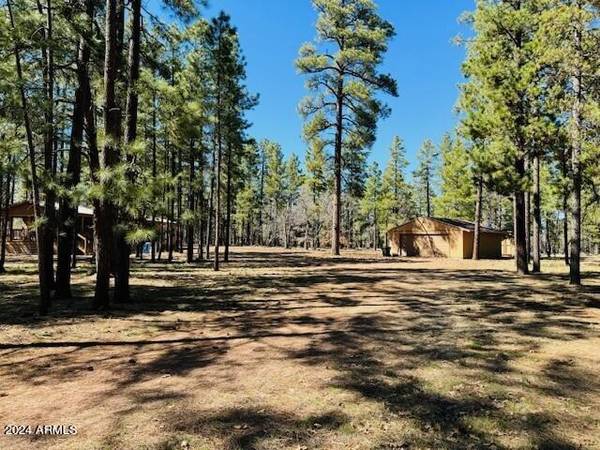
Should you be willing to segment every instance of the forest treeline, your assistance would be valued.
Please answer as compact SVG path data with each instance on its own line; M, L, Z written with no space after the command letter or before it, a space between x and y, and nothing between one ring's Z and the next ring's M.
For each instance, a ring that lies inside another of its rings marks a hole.
M40 312L47 313L53 298L68 298L77 244L77 205L90 205L94 211L96 277L94 307L108 308L110 301L128 302L131 255L170 262L182 251L188 262L211 259L216 270L229 259L230 245L263 245L314 248L329 247L336 256L342 247L385 247L385 231L415 216L440 216L473 220L477 224L514 231L518 272L541 271L541 254L564 254L572 283L580 284L580 253L597 251L600 240L599 188L600 128L599 2L595 0L478 0L476 10L461 18L472 26L472 35L459 41L467 50L457 107L460 123L438 143L423 142L414 170L410 171L404 144L398 136L390 144L387 164L368 163L369 151L377 139L377 123L390 115L384 97L399 95L394 77L379 71L395 32L371 0L312 0L318 15L315 40L300 47L296 70L306 79L307 97L300 102L299 112L304 119L304 159L270 140L254 140L246 114L259 103L259 97L246 87L246 64L238 32L225 12L210 20L200 16L205 3L188 0L164 1L173 18L167 22L145 9L140 0L3 0L0 16L0 205L2 209L0 271L4 266L9 205L24 198L33 201L40 284Z

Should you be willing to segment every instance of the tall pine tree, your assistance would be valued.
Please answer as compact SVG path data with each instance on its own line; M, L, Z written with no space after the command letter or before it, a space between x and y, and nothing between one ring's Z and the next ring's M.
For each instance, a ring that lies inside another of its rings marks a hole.
M388 110L376 97L376 92L380 91L397 96L396 82L388 75L379 74L377 70L383 59L389 41L394 35L393 26L378 15L375 3L371 0L313 0L313 4L318 13L316 42L303 45L296 64L299 71L308 76L307 87L313 94L302 102L300 109L302 115L308 119L305 128L305 135L309 141L320 135L325 143L333 147L334 171L331 247L332 255L340 255L342 193L342 175L348 161L352 160L352 153L369 147L374 143L377 120L387 114Z

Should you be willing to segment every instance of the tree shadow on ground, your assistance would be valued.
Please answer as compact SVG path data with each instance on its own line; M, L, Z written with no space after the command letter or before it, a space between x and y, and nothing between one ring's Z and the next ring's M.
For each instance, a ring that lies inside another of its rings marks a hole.
M300 417L289 413L274 411L267 408L253 407L251 408L235 408L216 412L208 410L185 410L170 414L162 419L167 432L175 433L199 434L218 439L220 443L219 448L228 449L252 449L263 443L268 442L274 448L321 448L324 436L329 432L334 431L348 423L348 417L338 411L333 411L318 415ZM180 445L179 441L171 438L162 443L163 448L173 448Z
M518 401L510 391L494 392L481 385L501 384L546 398L563 397L587 406L585 397L600 390L594 374L565 359L551 360L535 376L535 381L523 382L516 371L515 362L537 352L542 344L557 344L599 337L598 328L585 316L589 309L598 307L598 287L566 288L563 275L547 275L525 279L503 271L437 270L411 267L399 269L380 265L370 270L363 260L315 258L294 254L273 257L261 253L248 255L248 267L274 268L305 267L301 272L239 274L218 284L204 278L192 268L185 268L185 283L161 287L148 281L133 286L134 301L99 315L89 308L88 297L58 303L50 317L44 320L22 315L32 306L31 289L6 285L10 299L1 304L0 324L22 324L31 328L65 324L74 317L81 322L108 317L126 321L132 331L153 327L155 335L143 339L63 340L55 338L33 342L0 342L2 356L16 350L53 349L57 352L23 364L23 359L0 367L13 369L14 376L36 384L59 380L87 368L70 362L73 353L86 348L107 348L105 357L110 359L110 349L131 348L133 362L124 359L115 392L160 375L188 377L193 371L220 363L239 341L257 342L277 338L305 340L301 347L284 348L284 356L305 365L331 368L336 373L329 386L357 395L362 401L376 402L384 407L385 420L407 419L419 430L404 439L406 448L505 448L498 433L527 436L533 448L577 448L576 444L556 434L557 416L536 410L514 415L504 405ZM161 418L168 432L199 434L225 443L226 448L255 448L266 442L276 448L321 446L325 434L342 428L350 419L338 408L320 416L300 417L268 409L239 407L223 411L184 409ZM450 368L464 379L445 389L434 387L418 371L431 367ZM135 392L131 398L137 404L186 395L149 390ZM179 266L165 267L150 280L180 279ZM498 429L489 432L472 424L478 421L493 421ZM384 435L372 448L383 448L396 438ZM164 313L193 313L186 321ZM152 357L141 361L148 349L156 350ZM162 448L172 448L171 436L166 438ZM245 267L242 256L233 263ZM59 368L48 372L49 365Z
M374 315L369 318L355 317L351 330L315 338L303 349L290 351L288 355L310 365L321 366L326 364L336 370L338 374L331 383L331 387L356 393L363 399L377 402L385 406L385 420L393 420L398 416L412 420L421 431L405 438L405 448L505 448L500 439L501 435L526 435L534 448L576 449L581 446L553 433L559 420L555 415L538 411L515 414L505 408L505 404L516 400L510 390L491 393L480 384L502 376L493 383L506 383L504 374L512 372L511 362L527 354L532 347L528 340L523 341L517 336L488 338L486 347L479 346L476 350L465 348L445 330L435 338L411 330L391 336L386 331L390 325L384 317ZM600 392L593 373L576 367L573 361L551 361L539 375L540 385L519 383L518 389L525 389L535 394L539 399L560 396L585 403L586 396ZM430 365L439 363L446 367L454 365L458 369L477 369L475 378L452 382L452 389L447 392L437 390L414 374ZM476 421L493 422L498 429L490 430L473 427ZM511 353L500 352L494 347L503 343L518 348Z

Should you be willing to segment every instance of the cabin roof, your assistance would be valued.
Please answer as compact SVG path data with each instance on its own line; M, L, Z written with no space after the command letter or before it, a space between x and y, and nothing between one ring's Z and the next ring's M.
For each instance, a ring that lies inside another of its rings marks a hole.
M16 202L9 207L9 216L14 217L33 217L33 202L26 200L24 201ZM77 215L91 217L93 216L93 208L86 206L82 205L78 205L77 210ZM55 207L58 211L59 207L59 204L55 202ZM41 207L44 207L44 203L43 201L39 203Z
M33 202L26 200L24 201L16 202L9 207L9 217L33 217ZM94 209L91 207L80 205L77 208L77 214L82 217L93 217L94 213ZM176 223L165 218L160 218L158 217L153 220L157 223ZM59 210L59 204L55 202L55 208ZM39 205L44 208L44 203L42 200ZM146 220L151 222L151 218L147 217Z

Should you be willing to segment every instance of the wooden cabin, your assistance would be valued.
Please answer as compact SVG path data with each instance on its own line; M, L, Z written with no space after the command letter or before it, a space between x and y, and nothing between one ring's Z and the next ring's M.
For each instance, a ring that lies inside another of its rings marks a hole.
M35 230L33 226L34 219L33 204L31 201L25 201L16 203L9 207L8 214L7 253L15 255L32 255L37 253L36 236ZM78 253L86 255L93 255L93 240L94 236L93 221L93 209L83 206L78 206L76 230L77 244Z
M387 234L392 256L413 256L468 259L472 257L474 238L474 223L458 219L436 218L430 218L420 217L389 230ZM500 259L503 255L503 241L508 238L508 233L481 226L480 243L480 257L484 259Z

